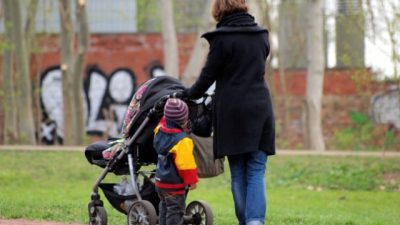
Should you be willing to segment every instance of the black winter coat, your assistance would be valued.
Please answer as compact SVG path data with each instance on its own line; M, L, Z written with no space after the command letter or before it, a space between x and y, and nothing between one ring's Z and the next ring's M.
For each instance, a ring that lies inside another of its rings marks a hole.
M266 59L269 53L268 31L258 26L254 21L254 17L246 13L237 13L224 17L217 25L217 29L201 35L211 44L206 63L197 81L186 92L189 98L195 99L200 98L211 85L216 81L213 122L214 136L214 154L216 158L261 150L270 155L275 154L275 137L274 118L270 94L264 79Z

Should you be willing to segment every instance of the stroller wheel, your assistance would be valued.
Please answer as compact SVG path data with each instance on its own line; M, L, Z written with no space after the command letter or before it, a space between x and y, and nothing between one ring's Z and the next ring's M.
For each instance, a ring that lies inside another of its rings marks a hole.
M128 215L128 225L156 225L157 221L157 216L156 211L154 207L150 202L145 200L140 200L142 201L136 201L134 202L129 210Z
M95 206L93 207L88 210L95 210L91 212L89 212L89 225L107 225L107 214L105 208L101 206Z
M186 222L186 224L199 225L212 225L213 223L213 214L210 207L206 202L199 200L197 201L192 201L186 208L186 216L184 216L190 220Z

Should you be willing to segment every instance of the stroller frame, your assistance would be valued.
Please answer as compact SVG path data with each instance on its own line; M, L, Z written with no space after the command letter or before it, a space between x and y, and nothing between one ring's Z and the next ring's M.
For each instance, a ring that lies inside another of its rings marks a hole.
M91 199L88 205L89 221L89 225L107 225L107 216L103 202L100 198L99 189L102 180L104 180L108 173L113 170L117 163L127 156L129 168L129 173L134 194L136 198L133 202L128 211L128 225L156 225L158 218L155 208L149 201L142 199L137 183L136 158L136 151L131 152L130 147L135 141L152 118L155 118L163 109L165 103L168 98L176 97L173 93L162 97L150 110L143 121L132 136L131 138L125 141L120 151L111 158L96 181L92 188ZM186 215L184 215L184 224L203 225L213 225L213 216L210 206L205 202L200 200L198 201L193 201L186 207Z

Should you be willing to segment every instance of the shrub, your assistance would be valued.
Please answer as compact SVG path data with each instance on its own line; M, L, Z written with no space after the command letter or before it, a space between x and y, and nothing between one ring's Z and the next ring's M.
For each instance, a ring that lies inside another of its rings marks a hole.
M333 137L329 141L331 148L343 150L381 150L390 149L388 150L400 149L400 142L398 136L394 130L390 126L386 125L377 125L372 122L368 115L358 112L350 112L349 116L351 119L352 123L350 127L339 129L335 131Z

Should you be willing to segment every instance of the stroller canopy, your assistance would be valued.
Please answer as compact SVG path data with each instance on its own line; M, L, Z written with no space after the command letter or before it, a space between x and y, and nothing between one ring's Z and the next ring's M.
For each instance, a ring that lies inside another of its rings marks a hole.
M139 126L146 116L148 112L155 104L160 99L164 96L168 95L180 90L184 90L184 87L179 80L168 76L163 76L155 78L149 80L140 86L137 90L132 99L125 115L124 121L122 129L122 135L126 138L130 137L135 131ZM145 136L144 139L148 139L146 137L149 129L152 134L154 128L158 121L149 124L149 128L144 130L145 135L141 135L140 137ZM137 138L140 142L144 142L143 138Z

